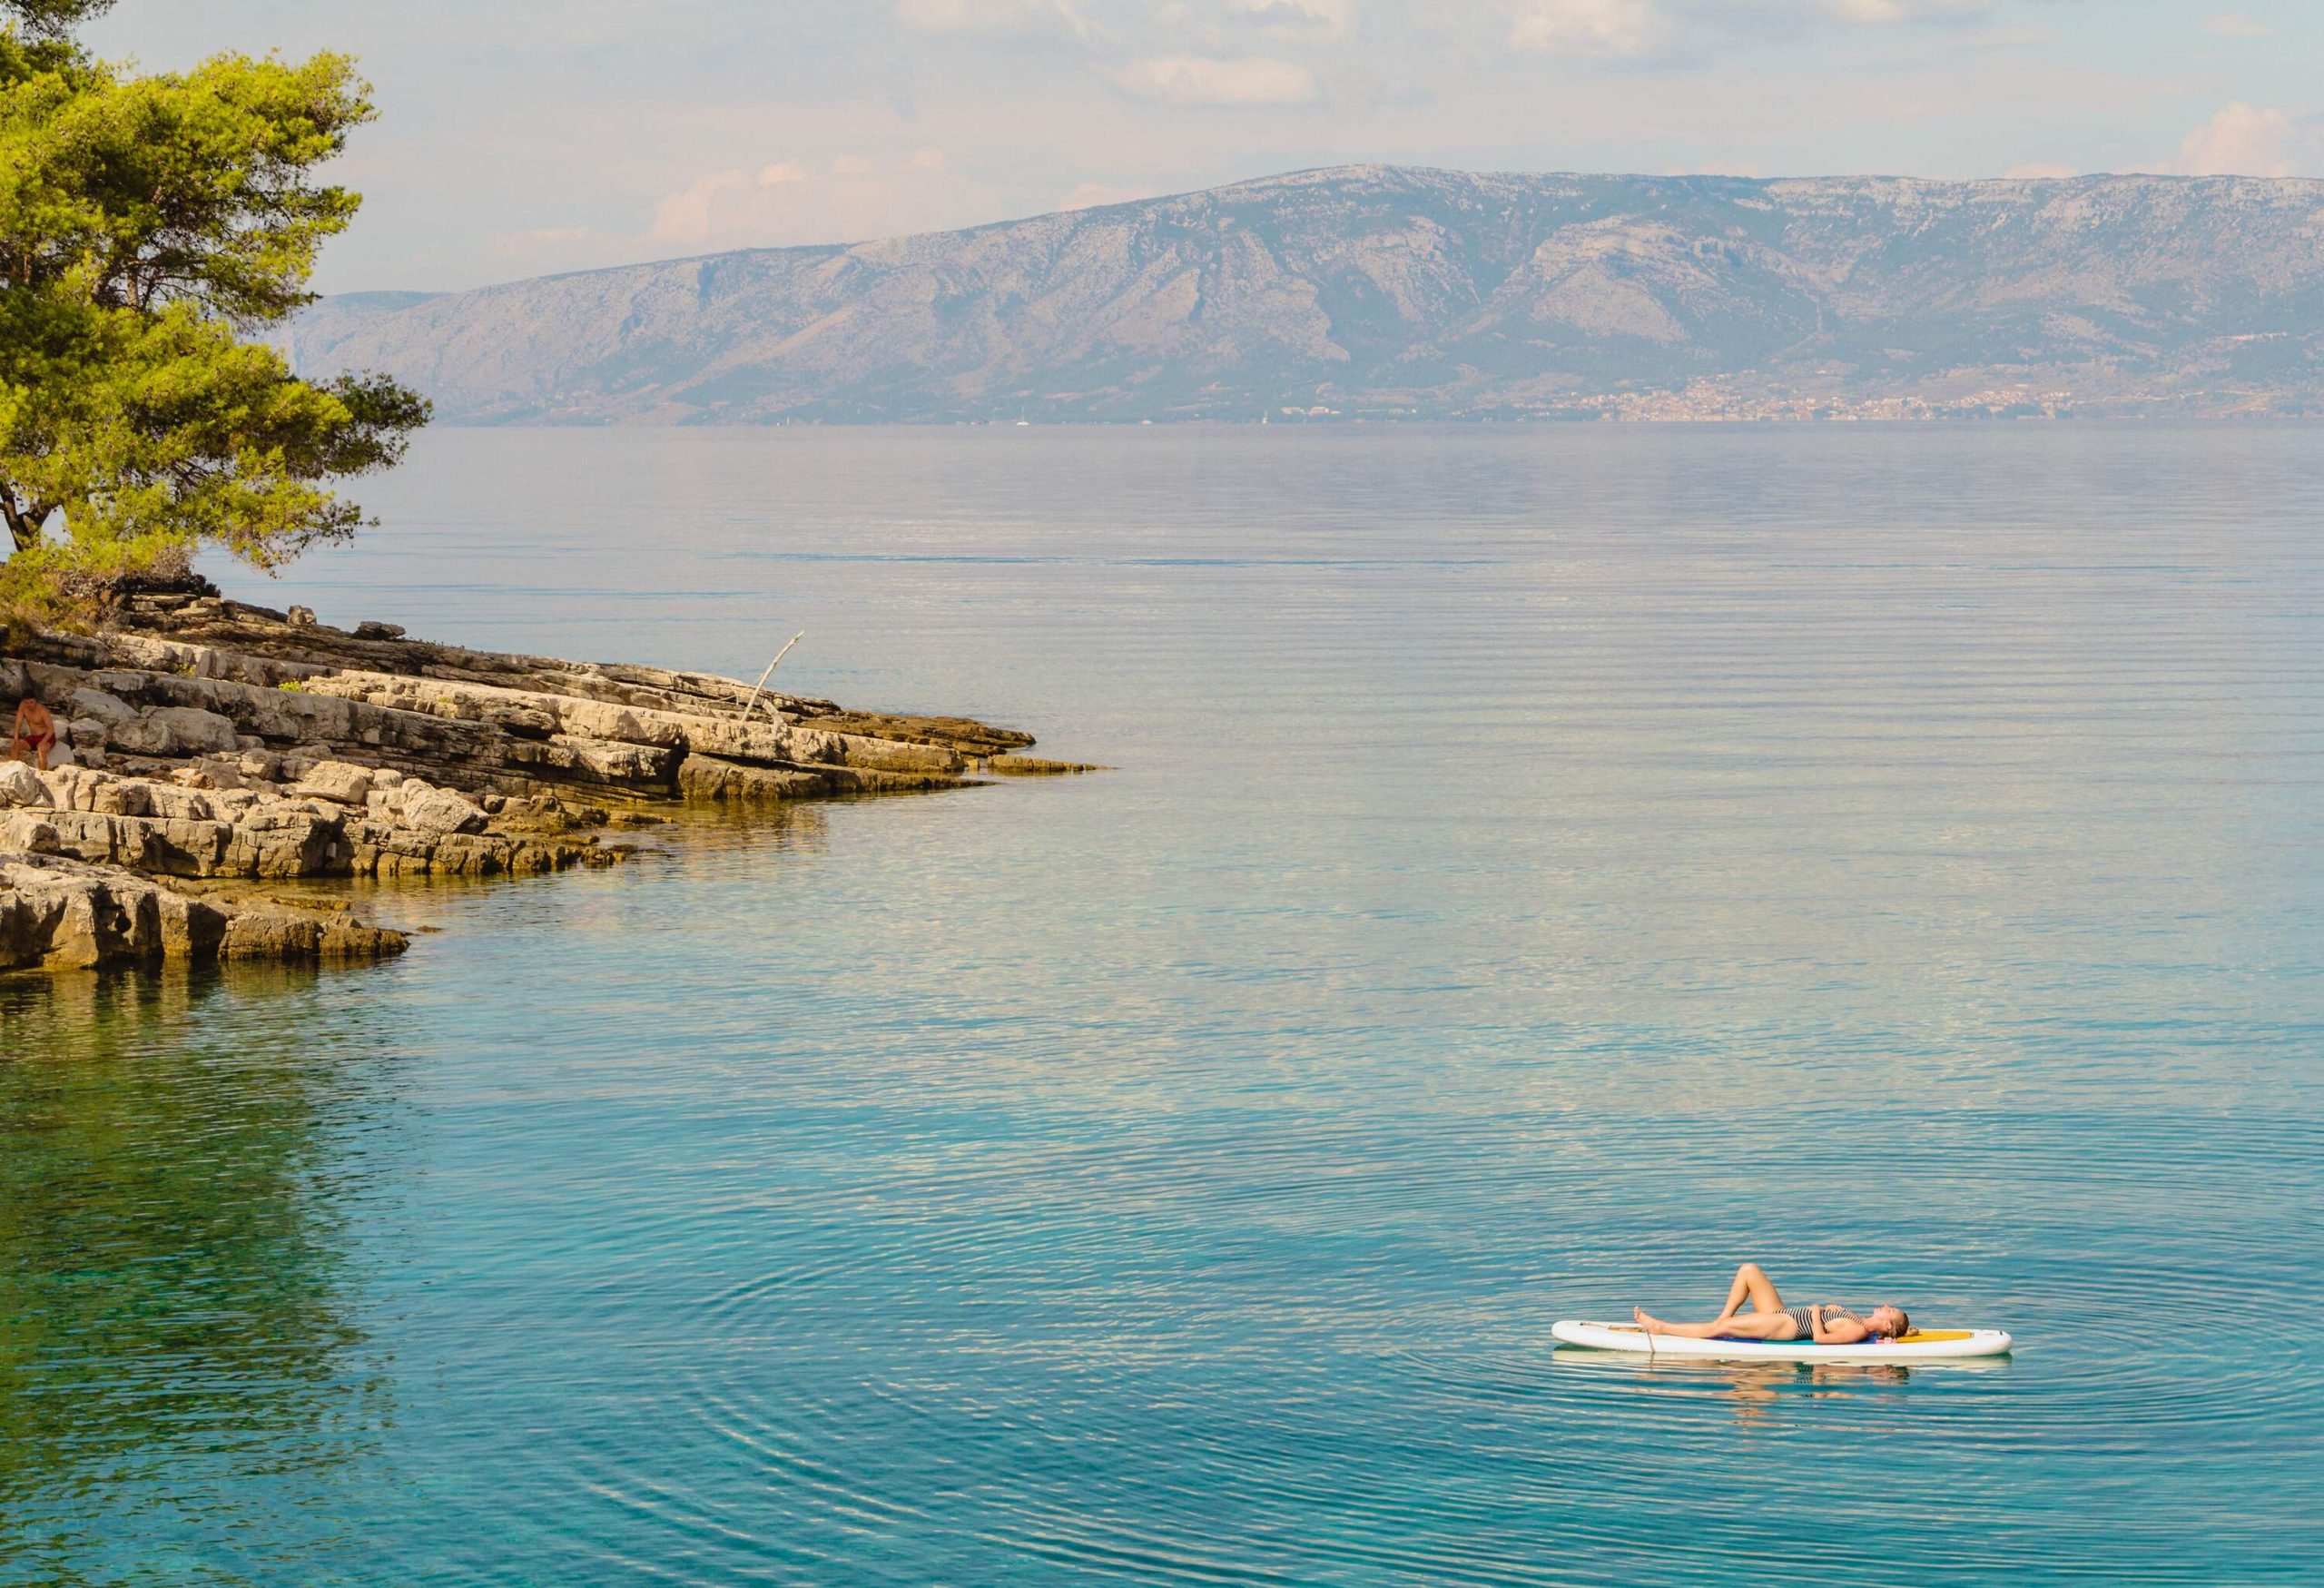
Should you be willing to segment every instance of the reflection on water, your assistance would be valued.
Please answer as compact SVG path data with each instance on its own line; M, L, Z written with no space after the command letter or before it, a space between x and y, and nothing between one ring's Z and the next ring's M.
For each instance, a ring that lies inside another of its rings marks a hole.
M1559 1369L1624 1376L1638 1394L1691 1396L1711 1392L1730 1400L1738 1425L1782 1426L1782 1408L1798 1397L1825 1398L1905 1388L1918 1375L2006 1374L2013 1364L2007 1357L1915 1365L1896 1363L1801 1363L1687 1359L1640 1360L1608 1352L1561 1346L1551 1354Z
M1845 1577L1931 1583L2312 1581L2324 1366L2283 1332L2324 1305L2324 1103L2315 1085L2324 973L2324 428L1181 432L436 433L370 494L388 528L307 565L274 597L462 639L749 673L803 626L783 677L803 693L990 715L1118 773L646 831L635 864L547 880L367 893L368 912L443 928L379 971L183 991L10 991L0 1135L12 1210L5 1301L12 1427L0 1541L33 1540L35 1577L166 1583L1552 1584ZM2008 1327L2021 1351L1995 1370L1570 1366L1548 1325L1685 1295L1713 1307L1743 1256L1807 1294L1894 1298L1924 1325Z
M330 1018L316 1019L317 982L310 973L240 967L193 974L0 978L0 1536L10 1565L87 1581L158 1579L153 1553L180 1528L198 1537L261 1525L271 1533L330 1488L334 1471L363 1453L386 1406L379 1370L349 1307L343 1204L356 1178L350 1146L379 1116L365 1078L346 1066ZM141 1537L109 1536L105 1517L139 1515ZM256 1026L232 1018L231 1005L272 1011ZM231 1046L209 1034L221 1018L235 1031Z

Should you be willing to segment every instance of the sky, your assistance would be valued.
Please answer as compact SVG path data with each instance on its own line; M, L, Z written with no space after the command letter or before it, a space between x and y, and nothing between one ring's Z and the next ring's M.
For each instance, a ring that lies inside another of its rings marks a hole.
M1475 169L1797 175L1873 173L1951 178L2128 171L2324 176L2324 0L123 0L87 36L100 53L164 71L222 51L354 54L375 88L379 119L359 132L333 174L366 195L362 215L324 256L320 290L452 289L539 274L745 247L857 241L1181 191L1312 166L1378 162Z

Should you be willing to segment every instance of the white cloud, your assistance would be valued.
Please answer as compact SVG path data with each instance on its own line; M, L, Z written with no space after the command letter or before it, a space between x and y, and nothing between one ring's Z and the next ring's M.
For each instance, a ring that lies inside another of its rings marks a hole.
M349 48L378 84L382 119L356 136L344 175L368 200L353 229L323 255L324 287L440 287L748 243L822 242L932 230L1048 210L1087 182L1086 201L1190 189L1271 171L1384 158L1456 166L1649 170L1706 158L1761 163L1769 173L1876 170L1945 176L2053 160L2162 169L2179 160L2182 138L2231 99L2289 111L2301 137L2258 160L2190 161L2324 173L2323 97L2269 85L2324 38L2324 0L2199 0L2188 5L1998 0L1984 7L1824 0L1649 0L1595 14L1533 0L1282 0L1266 11L1236 0L1184 0L1174 21L1155 0L704 0L661 6L645 29L635 0L559 0L554 28L537 25L545 7L445 0L340 0L330 5L207 0L196 6L124 3L88 29L93 48L175 70L221 50ZM1200 112L1128 99L1104 75L1136 61L1171 56L1273 58L1305 66L1321 84L1311 109ZM1565 55L1511 50L1512 26L1525 15L1562 23ZM911 169L914 144L950 151L942 174ZM833 171L842 151L880 157L871 176ZM803 168L797 181L762 183L765 166L788 160ZM2022 48L2027 23L2055 32L2052 45ZM663 224L667 242L645 235L666 200Z
M1635 59L1661 56L1689 59L1717 49L1787 40L1824 28L1889 26L1975 17L1991 12L1994 0L1502 0L1509 46L1519 50L1557 54Z
M2172 169L2179 173L2195 175L2231 174L2279 177L2298 174L2296 150L2300 140L2298 129L2288 113L2277 108L2258 108L2239 101L2225 106L2205 123L2187 135Z
M1825 9L1837 19L1846 23L1866 25L1889 25L1982 13L1992 9L1986 0L1826 0Z
M2242 13L2230 12L2215 14L2202 17L2199 25L2203 31L2216 35L2240 37L2267 36L2272 31L2267 25Z
M711 251L731 248L854 241L911 229L909 217L943 196L947 159L940 149L921 148L898 158L842 153L820 169L792 159L752 169L732 168L704 173L658 202L643 241L657 249Z
M1093 182L1084 182L1074 187L1057 207L1063 211L1072 211L1134 202L1156 196L1159 190L1148 186Z
M1259 20L1267 32L1277 36L1334 35L1344 34L1353 23L1353 0L1229 0L1229 9Z
M1632 56L1653 53L1665 46L1670 36L1669 24L1652 0L1522 0L1512 16L1508 35L1511 48L1541 53Z
M928 34L1033 34L1060 31L1078 38L1088 38L1093 31L1072 0L898 0L897 15L907 28Z
M597 241L597 234L587 226L560 226L490 234L486 240L486 252L494 260L513 260L522 263L559 256L563 251L592 244Z
M1320 86L1313 72L1304 64L1260 56L1227 59L1179 55L1157 57L1133 63L1108 74L1113 84L1133 97L1158 104L1181 106L1282 107L1311 104L1321 99Z

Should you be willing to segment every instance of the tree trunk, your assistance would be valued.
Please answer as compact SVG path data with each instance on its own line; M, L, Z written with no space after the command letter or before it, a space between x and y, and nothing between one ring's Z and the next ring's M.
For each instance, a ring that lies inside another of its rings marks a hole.
M36 514L20 507L15 490L0 484L0 517L5 517L12 538L14 552L25 552L39 542L41 527L47 515L44 510Z

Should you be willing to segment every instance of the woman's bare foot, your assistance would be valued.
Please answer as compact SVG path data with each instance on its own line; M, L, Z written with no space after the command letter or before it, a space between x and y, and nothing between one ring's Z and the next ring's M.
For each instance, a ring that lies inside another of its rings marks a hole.
M1640 1327L1650 1334L1664 1332L1667 1327L1663 1321L1647 1313L1642 1307L1633 1307L1634 1320Z

